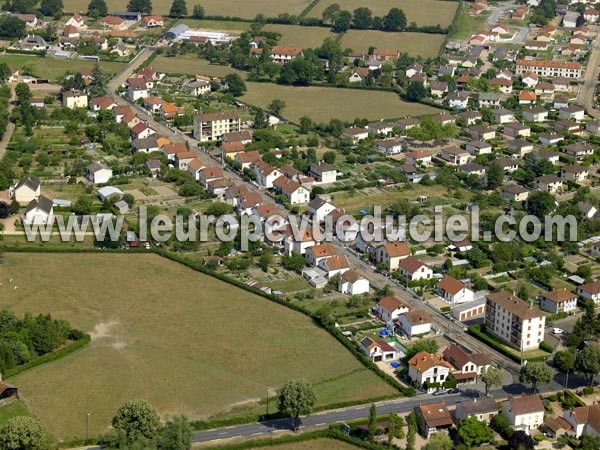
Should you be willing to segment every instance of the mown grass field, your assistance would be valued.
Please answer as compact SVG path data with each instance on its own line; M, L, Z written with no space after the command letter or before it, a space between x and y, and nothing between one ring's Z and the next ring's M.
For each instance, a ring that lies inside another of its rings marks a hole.
M276 32L281 34L280 45L296 46L304 48L304 49L320 47L326 37L330 37L335 39L338 35L336 33L332 33L328 28L318 27L308 27L289 25L267 24L263 29L266 31Z
M169 74L178 74L191 75L200 74L210 76L225 76L231 73L237 73L245 79L246 73L233 68L229 66L216 65L210 64L207 60L198 58L197 56L187 55L179 55L175 57L169 57L162 55L155 58L151 65L156 71Z
M20 55L9 54L0 56L0 62L5 62L9 65L13 65L20 68L27 64L33 65L33 71L34 75L55 80L62 76L67 72L76 72L83 68L93 68L95 65L95 61L89 60L40 57L29 55ZM100 68L109 75L119 73L127 64L120 62L116 62L100 61Z
M91 334L93 342L82 350L59 360L27 371L9 380L19 388L22 397L47 430L60 441L84 436L86 415L90 413L90 435L106 432L115 411L125 400L141 398L150 402L162 416L183 413L194 419L208 418L219 412L235 410L266 397L267 388L278 388L289 378L304 377L314 382L320 405L354 399L358 400L394 394L393 389L361 366L343 346L301 314L154 255L50 254L5 254L6 261L0 272L0 281L6 287L0 299L0 308L8 308L18 314L48 312ZM6 288L12 283L17 286L16 290Z
M275 99L282 99L286 104L282 114L287 119L297 123L301 116L308 116L318 122L327 122L332 118L351 121L358 117L370 119L397 118L409 115L417 116L438 113L437 109L421 104L404 102L394 92L388 92L318 87L296 87L276 85L268 83L256 83L248 82L248 91L241 99L245 102L265 108Z
M217 15L222 16L240 17L244 18L253 19L258 13L262 13L270 17L275 17L282 13L288 13L296 15L300 14L311 2L311 0L187 0L188 15L192 13L194 5L200 4L204 7L206 15L213 16ZM64 9L68 12L81 12L86 11L88 2L82 2L79 0L64 0ZM153 0L153 13L165 15L168 14L172 4L172 0ZM106 0L109 12L120 11L124 10L126 4L121 0Z
M223 20L201 20L189 19L185 18L178 21L177 23L182 23L187 25L191 28L198 29L204 29L242 34L242 32L250 30L251 26L250 22L229 21Z
M332 450L352 450L360 448L349 443L348 443L334 439L322 438L319 439L309 440L301 442L290 443L265 447L257 447L253 450L266 450L270 449L275 450L325 450L323 449Z
M0 426L10 419L19 416L29 416L31 415L27 409L21 401L16 400L4 406L0 407Z
M337 2L343 10L347 10L351 12L357 8L362 7L369 7L374 16L383 16L387 14L391 8L396 7L401 9L406 13L408 23L415 22L420 26L438 25L445 27L451 23L459 2L431 0L379 0L375 2L363 0L321 0L308 14L309 17L321 17L324 10L330 5Z
M344 34L341 40L341 45L343 49L350 48L357 52L367 52L370 47L399 50L413 56L432 57L437 57L446 35L438 34L416 33L390 33L381 31L369 30L350 30Z

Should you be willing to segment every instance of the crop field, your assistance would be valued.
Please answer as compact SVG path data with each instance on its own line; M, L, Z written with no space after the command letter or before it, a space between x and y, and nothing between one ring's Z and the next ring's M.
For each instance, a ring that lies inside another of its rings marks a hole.
M223 16L240 17L248 19L253 19L258 13L262 13L270 17L275 17L282 13L286 13L297 15L301 13L311 2L311 0L187 0L188 15L192 13L194 5L200 4L204 7L206 15L211 16ZM88 2L82 2L79 0L64 0L64 9L68 12L81 12L86 11ZM168 14L172 4L172 0L153 0L153 13L165 15ZM121 0L106 0L109 12L120 11L124 10L125 3Z
M282 114L287 119L297 123L302 116L308 116L318 122L327 122L332 118L350 121L358 117L367 119L398 118L408 115L416 116L434 114L440 111L435 108L420 104L402 101L395 92L387 92L319 87L296 87L276 85L264 83L256 83L248 82L248 92L241 98L245 102L265 108L275 99L282 99L286 104Z
M52 314L91 334L91 345L57 361L31 369L9 380L19 388L22 398L49 433L59 440L81 438L85 432L85 417L89 413L90 435L106 432L116 409L127 399L144 399L150 402L162 416L183 413L194 419L207 419L215 414L238 409L266 397L267 389L280 387L288 378L305 377L314 383L320 405L354 399L361 400L394 394L394 390L366 369L337 341L301 314L155 255L93 254L8 254L0 272L0 281L5 287L0 299L0 308L7 308L20 315L26 312ZM14 284L18 289L6 289Z
M44 58L31 55L18 55L8 54L0 56L0 62L5 62L9 65L13 65L20 68L27 64L32 66L34 75L54 80L64 75L67 71L76 72L83 68L93 68L95 65L95 61L89 60L56 58L44 57ZM124 68L126 64L121 62L113 62L101 61L100 64L101 69L108 74L115 74L119 72Z
M159 72L170 74L192 75L199 74L209 76L225 76L231 73L237 73L245 79L246 73L233 68L229 66L217 65L210 64L207 60L198 58L197 56L187 55L179 55L175 57L170 57L162 55L155 58L152 63L152 67Z
M343 10L347 10L351 12L357 8L362 7L366 7L370 8L374 16L384 16L391 8L396 7L401 9L406 13L408 23L415 22L419 26L434 26L438 24L443 27L447 27L452 21L459 3L451 1L425 0L379 0L375 2L363 0L321 0L308 14L309 17L321 17L324 10L330 5L337 2Z
M367 52L370 47L399 50L413 56L432 57L437 57L446 35L439 34L417 33L390 33L381 31L369 30L350 30L344 34L341 40L341 45L343 49L350 48L357 52Z
M227 32L231 34L240 34L245 31L249 31L251 27L251 22L228 21L224 20L203 20L189 19L185 18L178 21L177 23L183 23L194 29L203 29Z
M339 35L332 33L328 28L318 27L308 27L289 25L268 24L263 29L266 31L281 33L281 39L279 43L282 45L297 46L306 49L320 47L326 37L330 37L335 38Z

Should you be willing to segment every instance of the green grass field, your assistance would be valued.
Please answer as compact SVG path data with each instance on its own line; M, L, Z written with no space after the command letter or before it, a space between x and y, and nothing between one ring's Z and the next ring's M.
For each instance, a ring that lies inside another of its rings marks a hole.
M62 76L69 71L73 72L78 71L83 68L94 68L95 61L90 60L55 58L45 57L44 58L31 55L21 55L7 54L0 56L0 62L5 62L9 65L13 65L18 67L22 67L26 64L32 64L34 69L34 75L55 80ZM118 73L124 68L126 64L121 62L112 62L100 61L100 68L109 75Z
M242 32L250 30L251 26L251 22L225 21L226 20L221 21L186 19L181 19L176 23L182 23L187 25L191 28L198 29L204 29L242 34Z
M319 122L329 121L332 117L344 120L353 120L358 117L371 119L392 118L397 118L409 115L417 116L438 113L437 109L421 104L404 102L394 92L387 92L319 87L298 87L284 86L265 83L256 83L248 82L248 92L241 98L245 102L265 108L275 99L281 99L287 104L282 113L284 117L296 123L301 116L308 116Z
M191 75L200 74L208 76L225 76L231 73L237 73L245 79L246 73L230 67L231 66L213 65L206 60L190 55L179 55L173 58L161 55L156 58L152 63L152 67L159 72L170 74L180 74Z
M69 321L74 326L92 334L92 343L82 350L52 363L40 366L11 379L34 414L56 439L67 440L82 436L85 430L85 416L90 413L90 433L94 435L107 430L113 413L127 399L145 398L164 416L183 412L193 419L206 419L220 412L240 409L265 397L268 388L278 388L289 378L305 377L314 383L320 404L351 400L360 400L393 394L394 390L362 366L339 343L301 314L154 255L50 254L5 254L6 261L0 272L0 281L6 288L0 299L0 308L8 308L18 314L47 312ZM11 277L18 290L8 290Z
M309 17L321 17L324 10L331 4L338 3L343 10L347 10L351 12L356 8L365 6L370 8L374 16L384 16L391 8L396 7L401 9L406 13L408 23L415 22L420 26L436 25L438 24L445 28L451 23L458 5L458 2L430 0L379 0L375 2L360 0L321 0L308 14Z
M247 18L251 19L255 17L258 13L262 13L270 17L275 17L282 13L288 13L296 15L300 14L311 2L311 0L266 0L187 0L188 13L191 15L194 5L200 4L204 7L206 15L213 16L217 15ZM68 12L86 12L88 2L82 2L79 0L64 0L64 9ZM172 0L153 0L153 14L167 15L172 5ZM126 4L121 0L106 0L109 12L120 11L124 10Z
M276 32L281 34L281 39L279 43L282 45L296 46L304 48L304 49L320 47L326 37L331 37L335 39L338 35L336 33L332 33L328 28L318 27L308 27L289 25L267 24L263 29L266 31Z
M21 401L16 400L11 402L4 406L0 407L0 426L10 419L14 417L21 416L29 416L31 415L25 406Z
M265 450L269 449L276 450L353 450L360 447L358 447L348 443L333 439L321 438L319 439L309 440L301 442L290 443L265 447L255 447L254 450Z
M344 34L341 40L341 45L343 49L350 48L357 52L367 52L370 47L389 49L396 49L413 56L432 57L437 57L446 35L437 34L417 33L389 33L381 31L365 30L350 30Z

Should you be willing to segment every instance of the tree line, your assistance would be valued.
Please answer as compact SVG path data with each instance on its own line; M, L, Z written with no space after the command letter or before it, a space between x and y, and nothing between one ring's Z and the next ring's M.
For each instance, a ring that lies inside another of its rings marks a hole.
M7 310L2 310L0 314L0 372L4 372L17 366L28 362L42 355L53 352L60 347L68 340L79 340L84 334L80 331L72 328L67 321L60 319L53 319L50 314L40 314L35 317L28 313L20 320L15 314Z

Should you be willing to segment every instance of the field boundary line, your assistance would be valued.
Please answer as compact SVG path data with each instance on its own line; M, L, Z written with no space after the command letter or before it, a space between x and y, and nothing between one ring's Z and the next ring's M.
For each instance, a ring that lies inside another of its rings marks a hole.
M314 9L320 2L320 0L313 0L298 16L299 20L307 16L306 15Z

